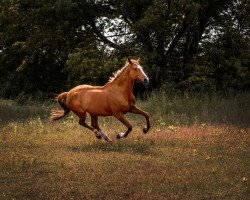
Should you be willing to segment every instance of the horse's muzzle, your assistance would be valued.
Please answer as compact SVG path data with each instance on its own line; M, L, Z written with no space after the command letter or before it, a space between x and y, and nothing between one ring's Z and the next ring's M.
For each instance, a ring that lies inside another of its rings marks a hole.
M149 83L149 78L147 77L145 78L144 78L143 82L144 86L147 86Z

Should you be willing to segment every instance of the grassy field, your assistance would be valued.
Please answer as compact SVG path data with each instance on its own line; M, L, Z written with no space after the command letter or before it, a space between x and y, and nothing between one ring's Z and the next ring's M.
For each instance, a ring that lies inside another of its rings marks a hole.
M46 120L50 108L54 106L50 104L37 104L18 106L14 102L1 100L0 105L0 182L1 186L0 199L153 199L249 199L250 194L249 187L250 169L249 148L250 144L248 119L249 115L248 104L249 96L226 99L207 99L208 97L195 98L187 97L180 99L176 97L164 97L169 100L164 102L163 97L158 99L153 95L145 102L138 102L142 107L149 111L152 117L153 126L149 134L143 134L141 130L145 122L143 118L132 115L128 116L134 128L132 133L126 139L116 140L115 135L126 128L112 118L102 118L100 123L106 133L114 140L112 144L96 139L93 133L79 126L76 118L72 115L59 122L51 123ZM152 101L158 101L156 106ZM223 120L218 117L223 115ZM224 107L218 109L219 105ZM216 105L212 106L216 100Z

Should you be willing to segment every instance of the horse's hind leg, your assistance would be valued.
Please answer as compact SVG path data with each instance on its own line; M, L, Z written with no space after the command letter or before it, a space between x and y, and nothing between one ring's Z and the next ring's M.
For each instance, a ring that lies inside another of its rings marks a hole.
M98 133L96 133L96 137L99 139L103 138L107 141L112 141L106 134L102 132L98 124L98 116L94 115L91 115L91 126L95 128L97 131L98 129Z
M94 115L91 115L91 126L98 130L99 132L101 130L98 123L98 116Z
M98 124L98 116L92 115L91 116L91 126L97 130L98 130L99 133L101 130ZM96 137L99 139L103 138L101 136L101 134L97 133L96 133Z
M111 139L103 133L100 131L91 126L90 126L85 122L86 118L86 112L84 112L83 115L79 116L80 120L79 119L79 124L89 129L95 133L97 135L95 136L99 138L99 136L103 137L106 141L111 141Z
M95 129L87 124L85 121L86 119L86 112L85 112L80 116L79 117L79 124L85 127L86 128L90 129L91 131L95 132Z

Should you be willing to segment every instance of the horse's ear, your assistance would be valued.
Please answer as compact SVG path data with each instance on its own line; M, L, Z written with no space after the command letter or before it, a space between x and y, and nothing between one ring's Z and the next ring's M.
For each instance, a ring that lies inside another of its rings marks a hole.
M132 65L133 64L130 58L127 59L127 61L130 62L128 63Z
M140 62L140 58L138 58L137 60L138 64Z

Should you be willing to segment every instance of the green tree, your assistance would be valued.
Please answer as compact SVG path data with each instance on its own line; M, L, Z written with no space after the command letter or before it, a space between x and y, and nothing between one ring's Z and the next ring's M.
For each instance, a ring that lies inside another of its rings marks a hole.
M0 63L2 75L1 80L2 84L5 85L2 96L8 97L17 95L21 91L25 93L34 94L39 91L48 93L61 90L67 81L67 76L61 72L68 58L68 54L84 41L87 36L87 32L78 25L79 15L79 11L78 6L70 1L64 0L53 1L47 0L42 1L24 0L6 0L1 3L1 52Z
M0 5L0 78L1 84L0 95L6 97L17 96L20 92L35 95L38 91L49 94L56 93L80 83L104 84L107 80L112 71L122 66L126 57L141 57L142 63L151 78L151 87L155 88L163 86L180 90L210 90L249 89L249 48L250 33L249 4L247 0L136 0L132 1L122 0L22 0L1 0Z

